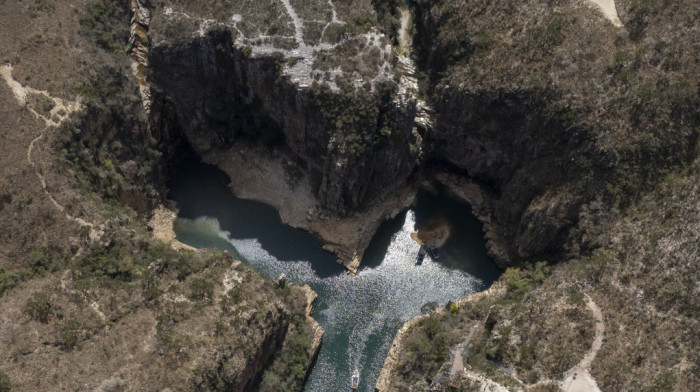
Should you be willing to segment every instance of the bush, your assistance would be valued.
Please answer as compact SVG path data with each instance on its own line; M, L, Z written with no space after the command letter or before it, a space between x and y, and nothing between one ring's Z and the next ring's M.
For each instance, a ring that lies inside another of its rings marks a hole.
M459 307L456 303L452 301L448 301L448 302L446 305L446 309L450 311L450 314L455 315L459 312L460 308Z
M506 284L507 290L506 301L519 301L530 291L544 282L551 272L552 268L544 260L533 264L526 264L523 269L515 267L508 268L501 277L502 281Z
M214 295L215 283L213 279L206 277L197 276L192 279L189 284L189 287L191 291L190 295L191 299L196 300L212 300Z
M105 283L110 281L121 282L131 282L135 277L140 275L148 261L141 258L142 252L135 253L128 241L120 238L113 238L107 246L97 245L92 245L85 255L76 260L74 264L74 268L81 272L81 277L86 278L93 277Z
M129 6L130 2L115 0L99 0L92 3L87 6L86 15L79 19L83 34L94 40L99 47L108 51L113 52L125 51L129 39L130 13Z
M434 316L420 321L407 338L404 351L401 356L397 368L405 380L410 380L414 381L419 377L431 379L448 356L448 349L449 341L447 333L443 329L442 321Z
M42 323L47 323L49 319L53 314L53 307L51 303L52 296L49 288L45 287L44 289L33 293L26 303L26 311L30 316L33 319Z
M4 292L11 289L15 287L20 283L31 278L31 273L27 270L16 270L7 271L0 265L0 295L4 294Z
M36 249L30 252L29 256L29 260L31 264L32 271L34 275L39 275L46 271L55 271L57 268L56 264L52 262L51 258L47 249L45 248L39 248L41 249Z
M432 312L436 310L438 306L437 302L433 301L432 301L425 303L421 308L421 313L426 314L432 313Z
M0 392L8 392L12 389L11 388L10 380L8 375L2 372L0 372Z
M61 349L65 351L71 351L75 346L80 344L80 332L82 328L81 324L76 320L70 320L62 324L58 324L54 327L58 336L58 344Z

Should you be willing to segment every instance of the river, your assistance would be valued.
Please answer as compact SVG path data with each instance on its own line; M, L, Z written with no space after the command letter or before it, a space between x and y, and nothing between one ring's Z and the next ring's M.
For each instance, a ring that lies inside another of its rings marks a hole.
M186 158L179 166L169 184L169 198L175 201L179 210L174 229L179 241L195 247L213 247L229 251L267 277L273 278L284 272L291 283L308 284L319 294L314 316L325 331L318 359L304 388L306 392L320 392L349 390L351 374L356 367L360 373L359 391L372 391L395 334L404 322L419 314L423 304L434 300L440 305L488 288L501 272L486 253L481 223L473 216L468 205L453 198L440 188L430 187L420 191L413 206L396 217L382 225L366 252L357 276L350 276L335 260L335 256L323 250L320 242L308 233L282 224L276 211L268 205L235 197L227 186L228 178L217 168ZM415 226L421 227L435 222L449 226L451 235L441 249L441 257L436 262L426 257L422 265L414 265L419 245L409 237Z

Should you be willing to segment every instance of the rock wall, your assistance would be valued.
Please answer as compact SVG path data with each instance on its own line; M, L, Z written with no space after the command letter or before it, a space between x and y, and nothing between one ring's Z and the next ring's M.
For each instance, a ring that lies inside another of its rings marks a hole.
M590 195L588 184L576 183L584 171L575 160L586 155L595 163L595 170L603 177L608 170L609 158L593 148L593 141L587 137L588 130L582 127L572 127L554 113L548 118L541 114L549 93L545 91L496 91L491 94L476 94L465 92L457 88L444 88L439 91L445 98L435 104L435 130L431 134L432 164L453 175L436 175L451 188L461 188L460 183L476 184L480 190L478 200L472 200L473 191L454 189L456 194L465 193L480 219L484 222L490 255L503 267L514 261L537 257L551 257L559 254L571 227L575 225L580 207Z
M482 219L491 225L489 248L499 264L531 259L559 260L592 251L573 234L583 206L598 201L612 209L626 206L657 184L659 178L693 161L698 137L697 82L692 71L698 63L684 51L672 54L661 50L671 33L684 45L697 46L697 40L683 29L672 29L667 22L646 23L650 8L631 7L631 20L643 20L650 36L641 42L632 30L624 32L601 17L599 12L574 1L561 1L554 7L548 2L533 1L514 5L507 0L454 2L443 0L412 2L415 26L414 45L420 68L425 74L423 89L433 107L435 128L428 141L433 148L430 158L435 166L473 180L482 189L490 216ZM656 19L676 20L673 9L652 6ZM661 59L672 57L675 66L659 66ZM688 20L689 27L697 22Z
M283 56L249 57L244 50L236 48L229 30L211 30L206 35L178 45L159 45L152 48L150 62L154 90L154 116L175 115L178 127L197 153L204 155L213 150L224 150L240 140L255 140L271 147L289 149L298 159L298 164L308 175L320 201L329 211L342 215L365 207L368 201L373 201L407 181L417 163L416 154L412 152L414 107L394 107L391 102L391 94L383 96L378 92L335 92L320 87L300 88L280 75L280 66L287 61Z

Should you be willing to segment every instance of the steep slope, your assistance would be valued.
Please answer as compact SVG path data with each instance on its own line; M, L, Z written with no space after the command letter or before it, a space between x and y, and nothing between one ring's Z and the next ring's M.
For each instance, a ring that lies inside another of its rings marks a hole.
M165 159L179 146L168 134L151 131L143 98L147 97L137 64L133 73L129 55L130 21L137 8L121 1L49 2L4 3L0 10L0 60L0 127L3 137L0 177L0 306L1 384L3 390L103 390L220 389L255 390L264 378L284 379L284 389L299 388L316 352L322 331L309 316L313 295L298 287L281 287L236 262L230 255L207 252L176 251L152 237L144 222L149 211L162 200L165 178ZM295 360L293 372L288 360Z
M429 2L415 2L417 36L414 42L426 75L424 87L434 102L436 128L430 139L434 146L432 157L437 164L446 164L480 182L492 195L493 245L495 258L512 261L560 254L571 226L575 225L581 206L600 196L610 204L627 202L656 182L658 177L693 159L698 135L698 61L697 18L682 11L693 8L690 3L665 6L652 2L618 3L629 30L619 29L601 18L597 10L576 2L524 2L513 8L509 2ZM645 27L632 27L642 19Z
M399 211L410 199L405 188L420 161L421 137L414 125L416 112L414 91L406 89L394 68L396 57L390 42L372 25L375 17L370 2L354 2L352 10L330 2L305 3L269 1L257 5L235 4L221 8L202 8L189 3L156 2L149 28L151 46L149 69L153 91L152 115L158 129L176 129L200 156L227 171L233 182L233 190L240 195L268 202L278 208L285 222L317 234L351 271L358 267L364 251L379 224ZM326 20L319 38L314 30L320 20ZM262 184L250 183L244 178L258 179Z
M616 2L623 29L604 20L595 8L575 2L526 2L514 7L509 2L475 2L421 1L413 3L417 30L414 43L425 74L423 89L432 97L436 126L428 141L434 143L433 165L473 179L462 183L447 179L457 192L477 201L495 258L524 263L506 271L500 280L507 290L433 314L401 336L402 347L385 370L394 376L382 385L383 390L422 388L477 390L496 383L511 390L558 390L572 379L566 370L583 361L585 351L598 343L586 295L600 308L605 326L603 342L588 369L601 390L695 390L698 385L697 337L690 332L698 329L698 277L697 208L699 106L698 61L700 20L691 3L662 4L654 1ZM460 348L474 325L477 331L467 346L468 371L450 374L451 353ZM533 261L547 259L552 267Z

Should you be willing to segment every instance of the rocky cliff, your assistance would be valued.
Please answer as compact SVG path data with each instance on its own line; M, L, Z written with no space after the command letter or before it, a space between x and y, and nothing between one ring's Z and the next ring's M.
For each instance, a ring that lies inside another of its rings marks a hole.
M234 193L268 202L277 207L286 223L309 230L325 241L327 249L334 251L351 270L356 269L362 254L378 225L406 205L407 199L405 188L420 161L422 137L415 125L416 111L415 91L407 90L393 70L395 53L386 38L371 27L358 31L345 27L343 35L312 45L297 35L293 42L285 44L281 34L252 36L241 27L255 21L246 8L227 9L228 17L210 19L212 10L195 10L163 2L155 7L149 29L150 44L149 71L153 94L152 115L154 128L176 130L199 155L225 169L232 179ZM290 3L279 17L291 17L296 33L307 32L304 22ZM237 184L246 173L268 181L261 192L252 191L254 184ZM348 25L334 9L327 28ZM280 202L294 192L302 193L293 204ZM285 167L281 173L269 168L276 165ZM236 154L248 154L242 163L236 158ZM335 225L346 227L333 234Z
M452 3L445 1L413 2L416 29L415 44L419 64L425 73L422 84L435 109L435 128L428 141L432 148L431 163L475 181L485 193L492 213L488 216L491 253L502 265L522 259L567 257L564 245L572 240L569 229L575 226L582 206L597 198L609 205L627 205L665 174L693 160L698 136L698 81L691 70L698 69L698 61L678 46L682 42L698 50L691 32L697 29L697 19L683 18L684 29L670 30L663 20L671 20L676 12L683 13L681 5L662 10L650 2L623 8L622 18L634 26L625 29L607 21L595 6L562 0L553 5L532 0L512 8L509 1ZM644 40L637 30L639 21L644 20Z
M377 225L408 203L413 191L412 178L423 177L466 179L479 188L480 217L486 224L489 253L502 266L532 258L554 258L564 256L582 206L599 197L613 204L633 201L640 189L653 185L654 178L690 160L697 137L698 117L692 103L698 99L691 80L679 71L681 63L696 67L690 58L680 53L667 68L657 64L676 52L608 33L620 27L597 20L596 10L565 2L552 13L538 13L535 3L521 7L521 27L496 5L470 4L456 5L438 1L413 4L416 30L415 51L421 73L420 85L433 106L433 121L420 122L416 114L417 91L405 77L412 70L372 25L361 26L332 2L303 6L285 2L270 2L269 16L244 7L228 6L214 12L185 4L156 3L149 34L151 45L149 72L155 89L154 121L162 128L176 129L203 158L225 169L232 179L232 189L241 196L258 199L276 206L285 222L317 234L351 271L356 269ZM582 39L597 43L585 54L573 49ZM319 38L311 33L312 20L327 21ZM651 84L655 78L667 78L668 85ZM327 34L337 27L343 34Z
M509 1L428 1L412 2L417 34L413 36L419 64L425 73L420 85L435 109L435 126L426 143L431 147L428 166L457 193L473 202L475 213L484 220L491 253L504 264L524 263L507 269L500 280L507 287L504 297L484 297L477 303L434 314L415 326L386 368L395 375L383 378L382 390L432 389L437 390L569 390L574 376L590 390L696 390L699 361L692 351L697 339L685 332L698 328L697 269L693 266L699 251L697 240L687 241L697 229L698 146L700 127L700 89L697 33L700 21L691 2L619 1L614 2L528 1L515 4ZM610 5L620 18L607 19L595 3ZM551 264L531 262L543 258Z

